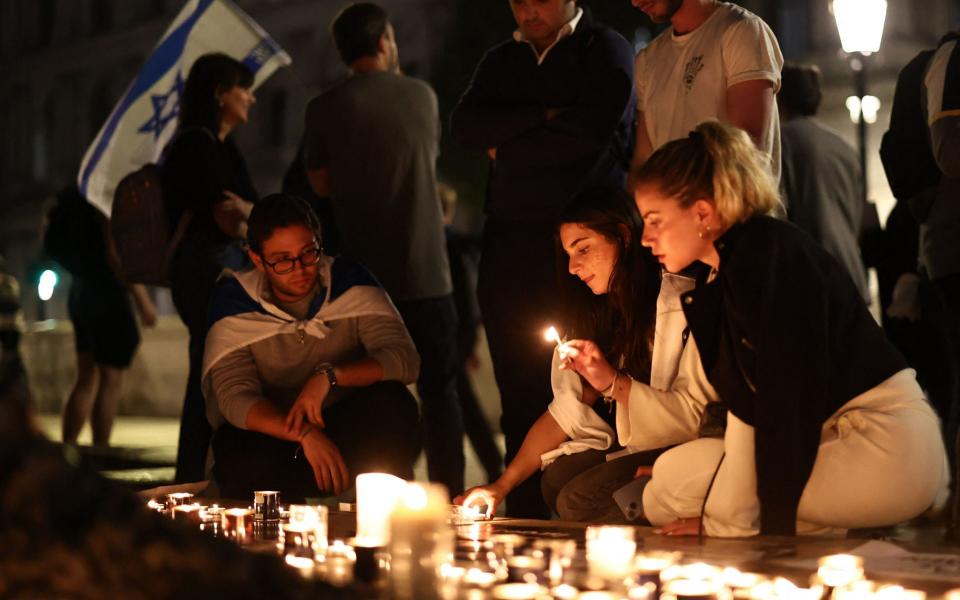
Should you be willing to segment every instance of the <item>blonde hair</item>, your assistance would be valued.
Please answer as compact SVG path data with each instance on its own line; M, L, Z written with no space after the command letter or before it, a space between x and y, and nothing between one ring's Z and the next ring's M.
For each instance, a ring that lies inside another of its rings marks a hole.
M699 199L712 198L721 224L725 228L756 215L773 213L781 208L779 195L768 165L768 157L756 148L749 136L741 129L715 121L702 122L688 137L672 141L659 148L636 172L637 187L654 184L664 195L679 199L680 205L686 209Z

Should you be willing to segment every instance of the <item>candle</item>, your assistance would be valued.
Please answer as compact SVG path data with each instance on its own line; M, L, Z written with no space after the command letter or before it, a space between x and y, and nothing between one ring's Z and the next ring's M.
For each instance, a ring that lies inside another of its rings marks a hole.
M173 519L199 525L201 522L201 506L198 504L190 504L186 505L175 505L171 513Z
M248 509L234 508L225 510L222 515L222 527L224 534L228 539L232 539L239 544L243 544L248 542L252 539L253 531L253 511Z
M497 574L492 572L482 570L474 567L467 570L462 579L464 584L481 588L487 588L493 585L498 579Z
M633 527L617 526L588 526L586 532L586 551L589 570L590 575L608 581L623 580L630 572L634 559L636 550L635 533Z
M535 583L544 578L546 567L542 554L540 557L532 556L512 556L507 559L508 582L518 582Z
M579 592L577 588L567 584L560 584L550 589L550 595L556 600L574 600L578 598Z
M484 511L471 503L465 502L463 506L457 505L451 506L451 522L454 526L473 525L478 519L488 518ZM471 493L472 497L476 493Z
M288 554L285 558L285 563L296 569L302 578L311 579L314 575L316 564L312 558L297 556Z
M652 585L655 594L659 595L661 583L661 573L665 570L675 565L682 555L677 552L647 552L637 554L633 567L634 572L632 578L634 586L641 587L648 583Z
M675 579L663 584L663 592L660 596L661 600L713 600L719 597L723 589L722 585L717 580L691 579Z
M340 540L336 540L327 547L321 566L321 570L324 580L332 585L340 587L351 583L353 578L353 570L356 559L354 548Z
M404 480L389 474L379 473L366 473L356 476L357 508L357 527L356 544L369 547L383 547L387 545L390 533L389 524L390 514L393 509L399 495L406 485Z
M180 492L182 493L172 493L166 495L167 508L173 508L174 506L188 504L192 503L194 495L191 493Z
M495 586L492 591L493 598L500 600L533 600L547 593L547 589L535 583L508 583Z
M878 600L926 600L926 593L920 590L906 589L898 585L885 585L878 588L874 594L874 598Z
M817 574L820 583L831 588L844 587L856 581L862 580L864 575L863 564L863 559L857 556L845 554L827 555L820 559Z
M435 484L407 483L402 490L390 515L390 555L391 559L390 582L392 597L399 599L425 599L438 598L441 590L441 566L452 561L454 541L454 532L447 524L449 499L445 487Z
M254 491L254 504L255 520L262 521L270 521L280 519L280 499L278 491Z

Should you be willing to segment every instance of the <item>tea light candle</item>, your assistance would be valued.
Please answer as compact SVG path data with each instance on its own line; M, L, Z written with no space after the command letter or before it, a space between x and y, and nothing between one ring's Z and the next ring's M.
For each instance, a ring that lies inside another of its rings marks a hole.
M863 558L847 554L826 555L820 559L817 574L819 581L825 586L834 588L847 586L852 583L863 579L864 575L863 564Z
M285 563L296 569L303 579L312 579L314 575L316 564L312 558L297 556L288 554L285 558Z
M623 580L630 572L634 559L636 551L635 533L633 527L611 526L588 526L586 533L586 550L589 572L591 576L607 580Z
M663 591L660 596L661 600L714 600L718 598L723 588L721 584L715 580L693 579L677 579L664 583Z
M201 506L198 504L189 504L185 505L175 505L171 513L173 519L199 525L201 522Z
M280 494L278 491L266 490L254 491L254 511L256 520L276 520L280 518Z
M637 554L633 566L633 582L636 587L641 587L647 583L652 584L655 593L659 594L661 583L661 573L676 564L681 557L680 553L674 552L647 552Z
M508 583L495 586L492 590L492 597L498 600L534 600L547 593L547 589L535 583Z
M222 519L222 516L224 509L216 504L211 505L213 506L201 506L200 517L203 522L215 522L219 523Z
M576 600L580 594L577 588L568 584L560 584L550 589L550 594L554 600Z
M177 493L166 494L167 508L172 508L175 506L193 503L194 496L192 493L181 492Z
M472 586L482 588L488 588L498 581L498 577L496 573L479 569L474 567L467 570L462 579L463 583Z
M507 559L508 582L518 582L535 583L544 578L544 573L546 566L542 557L526 556L512 556Z
M874 594L874 598L878 600L926 600L926 593L920 590L906 589L898 585L885 585L878 588Z
M233 540L239 544L243 544L248 542L252 539L253 531L253 520L254 512L248 509L232 508L224 511L222 515L222 527L225 537Z
M167 508L166 504L159 503L154 499L150 499L147 503L148 509L153 510L157 512L164 512Z
M390 533L389 524L390 515L399 495L406 485L404 480L389 474L379 473L365 473L356 476L357 508L357 527L356 544L368 547L382 547L387 545Z

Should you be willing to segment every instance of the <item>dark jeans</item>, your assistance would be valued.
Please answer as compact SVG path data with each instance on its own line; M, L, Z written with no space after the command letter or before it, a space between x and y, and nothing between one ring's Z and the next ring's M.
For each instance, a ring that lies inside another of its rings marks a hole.
M461 364L458 371L457 381L458 387L458 397L463 415L463 419L465 432L484 470L488 484L494 481L502 474L503 466L503 459L497 446L491 429L481 408L465 365Z
M362 388L323 411L326 433L340 451L348 470L351 484L358 474L366 472L386 472L408 480L413 479L413 465L420 451L418 411L415 399L401 383L389 381ZM213 436L214 476L225 498L249 500L255 490L267 489L280 491L283 502L301 502L306 498L327 495L318 489L312 468L301 451L297 452L298 444L248 430L241 430L227 423L221 426Z
M923 348L917 361L919 383L927 390L929 400L941 418L946 447L951 448L955 445L960 421L960 273L933 281L923 280L921 284L921 323ZM956 457L950 452L951 464L956 468Z
M564 521L607 523L628 523L627 518L613 499L613 492L634 480L637 468L641 466L651 466L666 449L659 449L631 454L609 461L605 460L609 451L589 450L557 458L544 472L542 480L542 492L548 506Z
M554 250L554 226L547 223L515 223L491 220L485 226L478 284L478 295L502 406L501 428L505 436L505 463L509 463L517 454L529 429L545 410L552 397L550 371L553 346L544 341L543 333L554 321L559 312ZM515 488L506 498L506 515L517 518L549 518L549 513L541 495L539 472Z
M188 350L189 368L179 434L175 480L179 482L199 481L205 479L205 463L212 431L206 416L205 402L201 387L201 377L205 338L207 332L210 304L217 279L225 267L241 270L252 265L237 243L215 244L197 237L185 237L178 248L173 261L171 294L173 302L181 319L189 331L189 346Z
M457 395L457 358L456 333L457 317L452 295L442 297L395 302L421 358L420 372L417 387L422 405L422 423L429 478L446 486L452 498L464 490L464 484L463 419Z

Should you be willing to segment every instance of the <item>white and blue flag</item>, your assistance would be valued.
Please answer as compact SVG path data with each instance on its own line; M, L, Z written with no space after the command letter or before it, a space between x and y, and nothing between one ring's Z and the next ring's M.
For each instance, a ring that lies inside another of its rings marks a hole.
M86 153L78 175L78 184L81 194L106 214L110 215L115 190L121 178L147 164L158 160L164 146L175 131L183 87L193 62L202 55L213 52L221 52L242 62L255 74L253 88L257 87L279 68L291 64L290 56L256 23L229 0L189 0L165 33L144 65L113 110Z

